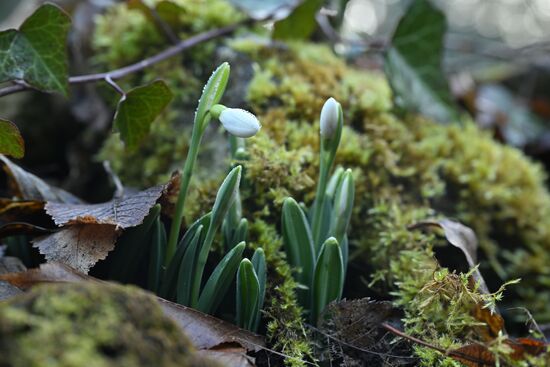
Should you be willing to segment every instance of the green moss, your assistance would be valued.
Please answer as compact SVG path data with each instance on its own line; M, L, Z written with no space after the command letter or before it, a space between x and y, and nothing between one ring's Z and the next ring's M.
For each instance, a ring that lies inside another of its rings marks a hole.
M160 366L195 366L200 360L193 356L193 349L190 343L173 322L165 317L153 298L137 288L87 282L85 283L60 284L40 286L0 304L0 365L18 367L46 366L50 367L89 366L93 367L153 365Z
M243 53L249 65L236 65L253 73L252 79L244 81L248 106L258 115L263 125L261 134L247 141L248 158L239 162L245 167L242 194L244 215L252 222L251 236L254 242L263 246L270 262L271 301L268 305L268 333L273 341L280 337L279 348L298 358L309 354L294 296L291 271L280 252L280 240L276 234L280 216L280 201L289 195L308 204L312 202L318 169L318 116L324 101L332 96L342 103L346 124L335 164L352 168L356 179L356 202L350 230L351 258L360 267L372 270L362 276L370 279L370 286L391 297L405 310L407 331L425 335L429 342L444 346L459 345L475 326L470 314L472 303L466 298L451 299L452 303L436 298L426 303L426 291L433 282L435 272L443 272L433 254L434 247L447 245L441 240L419 231L409 231L406 226L420 220L436 217L453 217L474 229L480 241L483 274L489 274L490 286L497 288L506 280L522 277L522 286L511 288L504 299L505 304L528 306L540 323L550 321L548 306L550 299L550 196L545 186L546 176L540 165L532 162L516 149L499 144L472 123L445 126L411 115L399 116L394 113L390 88L382 73L350 67L326 46L300 43L284 45L271 43L260 35L232 39L227 43L232 50ZM186 149L184 137L179 144L174 142L175 117L169 117L152 137L150 145L133 158L123 153L113 157L106 148L103 157L120 162L114 167L126 178L143 183L168 173L169 168L180 167ZM189 218L205 210L223 170L211 170L208 164L197 170L200 180L190 194L195 196ZM193 59L199 54L189 54L183 63L191 80L205 80L202 64L209 63L208 70L212 69L211 58ZM172 109L189 121L198 96L189 91L185 101ZM444 366L457 364L432 352L420 347L417 352L427 366L433 363ZM445 295L455 289L462 275L450 272L438 284ZM196 31L207 23L188 18L188 29ZM199 19L211 10L200 1L195 10ZM141 170L133 162L144 160L138 157L156 157ZM179 0L180 7L196 6L195 1ZM476 290L461 288L464 294L479 296ZM443 318L441 314L452 310L453 321ZM203 157L213 153L206 146L200 151ZM158 76L169 75L169 70L158 69ZM215 161L225 163L223 150ZM420 315L419 304L426 305ZM213 52L205 47L201 52Z

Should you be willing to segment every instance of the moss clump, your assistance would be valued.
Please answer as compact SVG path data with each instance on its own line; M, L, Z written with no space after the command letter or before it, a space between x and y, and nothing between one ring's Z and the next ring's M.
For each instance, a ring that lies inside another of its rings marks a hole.
M0 304L0 366L26 367L41 366L59 367L82 366L98 367L117 366L198 366L199 358L193 356L193 349L190 343L173 322L165 317L160 308L153 298L137 288L106 284L86 283L62 284L40 286Z

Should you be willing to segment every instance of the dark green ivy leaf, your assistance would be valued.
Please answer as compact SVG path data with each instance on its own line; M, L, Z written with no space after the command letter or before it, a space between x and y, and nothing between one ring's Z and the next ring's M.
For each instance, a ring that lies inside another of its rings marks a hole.
M149 84L132 89L119 101L116 113L114 119L114 126L120 133L122 139L130 150L136 149L148 133L152 123L168 104L171 100L173 96L171 91L163 81L158 80Z
M415 0L400 21L391 41L391 45L385 56L385 71L394 92L397 104L408 110L416 111L441 122L450 122L457 119L457 115L447 81L441 67L443 52L443 44L446 27L446 20L444 14L433 6L426 0Z
M10 155L15 158L22 158L24 155L24 142L22 137L16 125L10 121L6 120L0 119L0 154Z
M70 24L70 18L63 10L52 4L45 4L36 10L21 26L19 30L7 30L0 33L0 82L12 80L23 80L39 90L60 92L64 95L68 94L68 60L66 47L67 35Z
M315 15L323 3L323 0L305 0L299 5L285 18L275 23L273 33L273 38L281 40L298 39L303 39L307 38L312 34L316 27Z

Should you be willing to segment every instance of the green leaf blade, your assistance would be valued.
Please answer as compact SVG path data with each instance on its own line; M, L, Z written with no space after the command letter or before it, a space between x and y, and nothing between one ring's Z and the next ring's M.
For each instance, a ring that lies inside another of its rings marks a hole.
M289 258L289 262L295 267L299 267L302 271L298 276L298 281L306 286L310 286L313 274L315 258L315 254L313 239L308 220L297 202L291 198L286 198L283 204L282 215L282 228L284 244L286 252Z
M392 39L391 46L385 54L385 63L384 68L396 97L396 102L405 109L416 111L441 122L451 122L457 118L454 101L449 89L448 83L441 67L443 52L444 37L447 26L445 15L426 0L415 0L407 12L400 21Z
M339 245L335 238L331 237L325 241L322 247L316 264L313 282L312 297L312 303L311 322L316 324L319 316L327 305L331 302L341 298L343 287L343 275L344 273L342 255Z
M252 330L259 310L258 306L259 302L259 295L260 289L258 279L251 262L247 259L243 259L241 262L238 270L236 295L237 299L237 315L236 319L237 325L248 330Z
M245 248L245 243L241 242L235 246L232 250L227 253L216 267L209 278L200 296L198 304L198 310L211 314L215 312L228 290L234 278L240 264L242 258L242 254Z
M229 78L230 68L229 63L224 62L214 71L204 87L201 97L200 97L194 121L195 124L202 124L201 129L203 129L207 126L205 120L210 109L219 102L225 90Z
M158 80L149 84L135 88L128 92L119 102L114 119L114 126L121 134L122 139L130 150L135 150L148 134L151 125L172 99L173 95L169 88L163 81Z
M16 125L10 121L6 120L0 119L0 154L10 155L15 158L21 158L24 156L25 150L24 142L20 132Z

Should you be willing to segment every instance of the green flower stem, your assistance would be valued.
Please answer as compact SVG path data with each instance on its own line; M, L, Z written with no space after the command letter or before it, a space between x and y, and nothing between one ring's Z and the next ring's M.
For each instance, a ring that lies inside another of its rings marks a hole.
M331 150L327 151L326 146L325 139L321 138L320 169L319 179L314 202L313 207L312 231L315 249L318 250L320 246L320 242L325 239L320 239L322 215L323 208L326 195L326 189L328 181L328 174L335 158L335 150Z
M167 267L175 253L182 222L185 202L187 193L198 153L204 129L202 125L204 125L195 123L193 127L191 142L186 160L185 162L181 179L180 189L176 206L174 217L172 221L165 259L164 264Z

